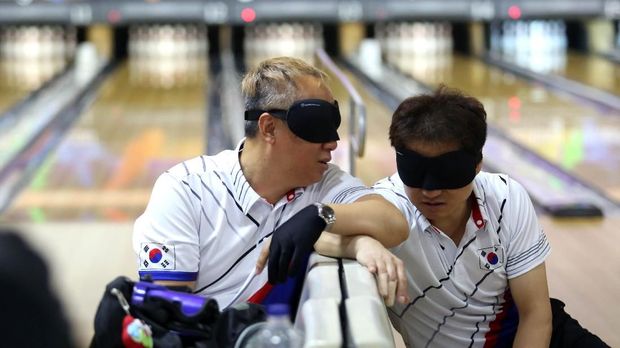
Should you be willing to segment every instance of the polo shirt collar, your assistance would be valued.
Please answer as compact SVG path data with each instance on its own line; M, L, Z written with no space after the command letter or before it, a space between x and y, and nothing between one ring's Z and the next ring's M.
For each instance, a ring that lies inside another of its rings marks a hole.
M283 204L287 204L293 201L299 197L304 193L305 189L303 188L295 188L286 193L276 204L277 205Z
M484 199L484 193L479 190L475 182L474 184L474 188L469 200L469 204L471 205L471 219L478 230L482 229L488 221L488 213L487 213ZM424 215L414 206L414 211L416 218L416 220L422 230L427 231L433 231L434 229L432 225Z
M486 207L486 198L485 193L483 189L479 188L478 184L474 178L473 192L472 207L472 218L474 223L479 230L483 228L489 221L488 217L488 213Z
M240 204L243 212L247 214L254 204L261 199L261 198L250 185L242 171L240 161L240 156L243 149L246 138L243 138L237 145L234 152L234 157L233 166L231 172L233 186L235 191L234 195Z
M424 231L430 232L434 230L434 229L432 225L424 215L414 206L414 211L416 219L416 223L419 224L420 228Z

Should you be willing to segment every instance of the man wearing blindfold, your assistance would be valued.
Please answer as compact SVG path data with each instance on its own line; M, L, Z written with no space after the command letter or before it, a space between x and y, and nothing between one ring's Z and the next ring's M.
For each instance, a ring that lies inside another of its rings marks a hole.
M541 347L560 346L577 340L589 347L605 346L597 337L591 334L564 312L560 301L549 299L544 259L550 254L550 246L538 222L532 203L523 187L506 175L481 172L483 146L486 139L486 112L479 100L441 86L434 94L411 97L402 102L393 114L390 130L390 140L396 155L397 173L376 183L374 188L400 209L407 218L410 228L409 239L391 250L404 261L407 272L409 294L413 300L404 304L397 304L388 310L392 322L409 347ZM552 306L554 328L552 337Z
M394 206L360 181L330 163L339 138L337 130L341 122L338 105L326 84L324 73L300 60L283 57L264 61L247 73L242 82L242 91L245 101L245 138L241 140L236 149L224 151L214 156L202 156L183 162L158 177L145 213L135 222L133 248L139 256L139 273L161 283L188 285L197 293L216 299L221 307L246 300L260 303L281 302L290 294L290 290L277 288L274 284L287 283L291 276L304 276L304 263L320 236L341 235L349 242L349 256L356 256L373 263L376 272L381 274L384 281L400 282L400 299L406 299L406 281L401 263L389 253L365 255L357 252L357 247L372 237L389 247L398 245L407 238L408 230L404 217ZM382 285L382 295L387 296L387 287ZM265 262L268 266L267 272L261 272Z

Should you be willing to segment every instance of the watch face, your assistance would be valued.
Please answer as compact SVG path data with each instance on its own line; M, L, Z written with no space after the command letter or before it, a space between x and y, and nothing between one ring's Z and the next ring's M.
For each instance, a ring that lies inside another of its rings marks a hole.
M329 206L325 205L322 205L320 211L319 209L319 213L324 220L325 220L327 224L333 224L335 221L335 213L333 209Z
M329 206L324 206L325 211L328 217L329 216L330 218L334 218L335 216L334 210Z

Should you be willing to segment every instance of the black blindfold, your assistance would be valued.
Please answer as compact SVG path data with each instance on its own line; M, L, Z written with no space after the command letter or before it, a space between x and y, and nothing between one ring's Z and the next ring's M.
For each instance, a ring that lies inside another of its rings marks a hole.
M447 153L434 157L425 157L413 151L405 149L396 149L396 156L397 168L400 177L404 184L410 187L428 190L449 189L457 189L465 186L472 182L476 174L477 158L464 150L459 150Z
M337 130L341 122L341 118L337 101L332 104L324 100L316 99L307 99L297 101L287 110L281 110L277 109L271 110L245 110L245 120L255 121L259 119L260 115L265 112L273 115L286 121L290 130L297 136L307 141L314 143L323 143L340 140Z

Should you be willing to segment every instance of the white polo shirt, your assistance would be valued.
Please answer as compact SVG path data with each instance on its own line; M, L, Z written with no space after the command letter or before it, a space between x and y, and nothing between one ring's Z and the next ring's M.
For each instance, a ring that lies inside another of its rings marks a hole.
M523 187L505 175L481 172L475 177L473 191L477 204L472 204L472 215L466 225L466 230L458 246L445 234L433 226L407 198L403 184L397 173L376 183L374 189L396 205L406 216L410 225L410 234L408 240L391 250L407 264L408 289L413 301L405 305L397 304L388 311L395 328L401 333L408 347L491 347L510 346L510 341L514 336L518 323L516 308L510 294L507 280L526 273L543 262L550 252L550 246L540 226L530 199Z
M215 298L221 306L228 304L254 268L265 238L271 235L275 229L304 207L315 202L332 203L350 203L365 195L377 194L359 180L340 170L337 166L330 164L321 181L307 187L294 189L273 205L261 198L250 186L241 169L238 156L245 141L241 141L235 150L227 150L213 156L202 156L180 163L161 175L156 181L146 210L135 222L133 237L133 247L138 257L140 277L150 275L155 280L197 281L196 292L211 298ZM267 283L267 269L254 279L238 300L243 302Z

